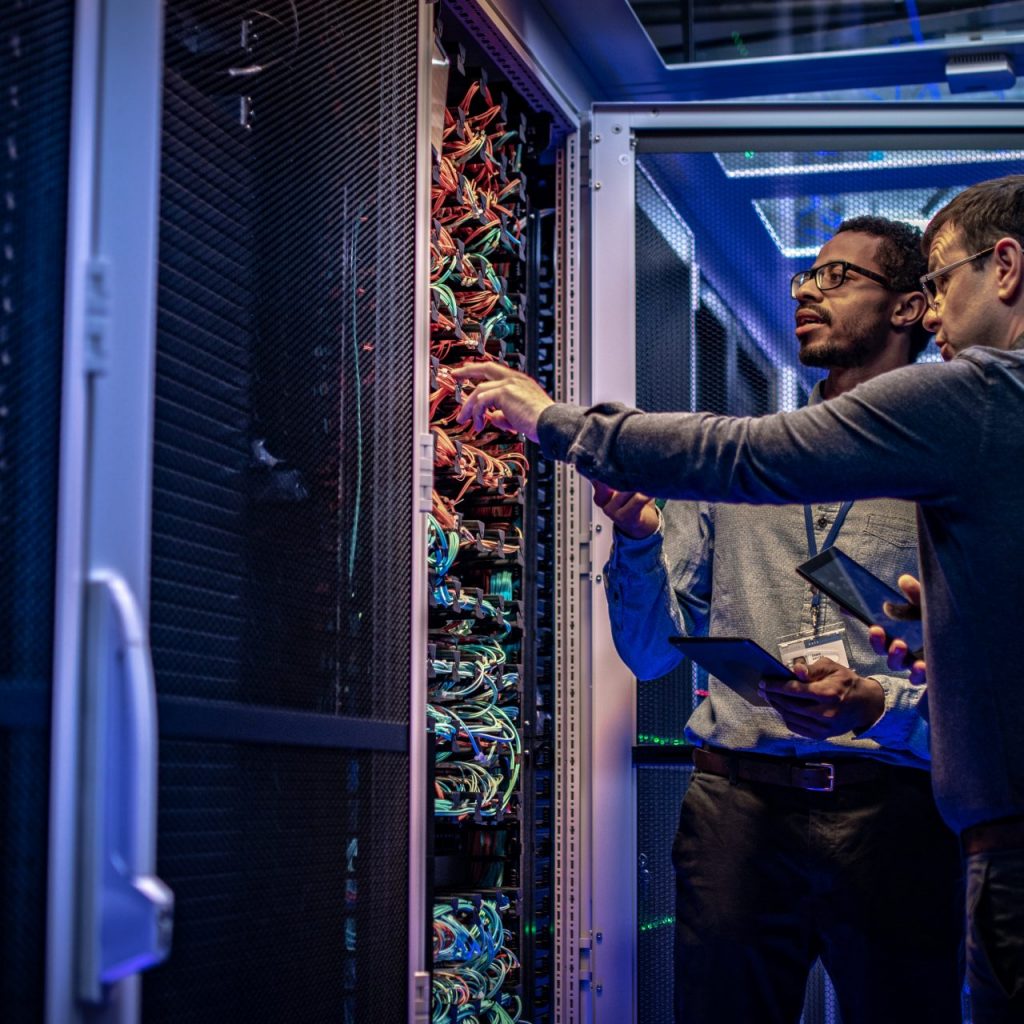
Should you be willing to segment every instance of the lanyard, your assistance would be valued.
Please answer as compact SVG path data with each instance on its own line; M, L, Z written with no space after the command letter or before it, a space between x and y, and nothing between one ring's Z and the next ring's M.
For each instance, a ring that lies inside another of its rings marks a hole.
M841 505L834 521L825 539L822 550L825 550L833 546L839 533L852 506L853 501L845 501ZM805 523L809 557L813 557L818 554L818 550L811 507L804 505ZM815 590L812 599L812 607L817 610L821 600L821 591Z

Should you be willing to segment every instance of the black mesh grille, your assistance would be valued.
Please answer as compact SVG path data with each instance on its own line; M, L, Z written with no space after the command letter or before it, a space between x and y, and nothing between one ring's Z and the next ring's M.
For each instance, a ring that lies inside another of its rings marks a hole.
M691 772L688 767L642 766L637 769L638 815L638 881L638 1020L650 1024L671 1024L673 1017L673 932L675 917L675 880L671 857L671 845L680 806Z
M4 818L0 826L0 886L3 892L2 917L4 924L0 940L0 1017L11 1024L36 1024L43 1017L43 976L45 941L45 881L47 801L47 767L49 747L42 734L17 734L0 730L0 810Z
M638 208L636 229L637 305L637 405L648 412L672 411L689 406L691 337L691 268L673 248L644 211Z
M29 5L5 5L0 13L0 266L0 523L4 538L0 576L0 694L30 691L46 707L52 671L54 580L61 381L73 11L72 3L41 0ZM47 807L49 744L44 732L5 731L0 725L0 886L3 926L0 932L0 1018L12 1024L42 1020L46 889Z
M168 4L167 21L155 443L152 638L160 691L402 721L408 718L412 410L414 161L407 156L415 134L416 4L273 2L260 7L179 1Z
M158 872L177 895L174 945L169 962L145 976L143 1018L148 1022L318 1022L397 1021L404 1019L406 995L406 947L408 764L406 756L165 741L161 744Z
M162 694L409 723L410 617L409 539L412 519L413 281L417 4L274 0L258 5L173 0L167 5L154 462L151 629L157 684ZM176 930L171 960L146 977L144 1020L353 1022L404 1019L407 993L409 756L268 744L237 745L164 738L161 745L158 871L176 893Z
M637 405L647 411L658 412L691 408L694 376L690 366L694 351L698 361L709 358L708 333L703 329L705 308L693 309L691 239L685 227L641 168L637 181L636 239L636 333ZM689 663L684 663L664 678L638 683L638 743L659 743L679 741L693 705L693 686ZM698 389L698 403L708 400ZM698 373L699 388L707 376Z

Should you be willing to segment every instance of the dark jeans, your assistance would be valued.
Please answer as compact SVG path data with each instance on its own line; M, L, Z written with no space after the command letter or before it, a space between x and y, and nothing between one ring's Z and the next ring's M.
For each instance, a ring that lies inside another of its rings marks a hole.
M967 969L971 1000L972 1024L1006 1024L1024 1021L1024 849L977 854L966 858L967 895Z
M961 1024L962 883L958 843L936 812L928 776L912 769L891 769L882 781L821 793L738 781L697 771L684 799L673 854L677 881L676 982L676 1024L795 1024L799 1021L809 969L820 955L836 990L844 1024Z

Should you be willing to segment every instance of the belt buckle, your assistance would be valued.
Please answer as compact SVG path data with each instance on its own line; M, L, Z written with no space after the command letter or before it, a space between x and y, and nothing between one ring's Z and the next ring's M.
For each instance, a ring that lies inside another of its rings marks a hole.
M827 774L826 786L807 786L803 787L806 791L825 792L833 792L835 787L835 768L834 764L826 762L807 762L803 767L806 769L824 769Z

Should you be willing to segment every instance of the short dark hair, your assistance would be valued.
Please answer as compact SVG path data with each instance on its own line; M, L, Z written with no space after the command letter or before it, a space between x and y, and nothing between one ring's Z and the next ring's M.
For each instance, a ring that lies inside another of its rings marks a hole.
M958 231L968 253L980 252L1004 237L1012 237L1024 247L1024 175L1009 175L1000 178L987 180L964 189L936 213L925 230L922 241L923 252L927 255L937 233L946 225L951 225ZM976 270L984 263L983 259L975 262Z
M871 215L864 215L844 220L838 227L836 234L846 231L861 233L878 238L880 242L876 253L879 265L895 292L921 291L920 277L927 272L927 262L922 245L922 231L908 223ZM910 330L909 361L914 361L927 345L931 335L923 326L922 320L918 320Z

